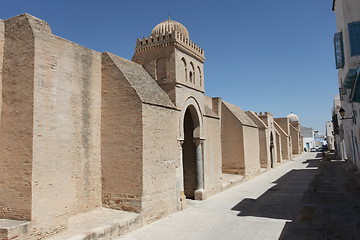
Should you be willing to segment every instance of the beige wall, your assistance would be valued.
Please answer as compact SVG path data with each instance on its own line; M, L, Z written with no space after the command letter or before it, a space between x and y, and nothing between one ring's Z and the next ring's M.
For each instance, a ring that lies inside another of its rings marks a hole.
M100 53L90 50L51 34L50 30L46 32L47 24L29 16L34 30L35 42L34 107L33 168L32 223L42 220L41 224L56 225L49 220L59 221L56 219L63 217L62 221L66 221L68 216L87 211L101 206L100 121L101 98L99 90L101 86L101 57Z
M1 164L5 164L0 168L7 173L1 175L2 189L6 189L7 194L1 194L1 204L4 209L12 207L11 215L2 210L3 218L24 219L31 220L34 227L33 231L41 236L57 231L67 225L67 221L69 216L101 206L100 143L100 91L101 57L99 53L87 49L53 35L47 23L26 14L6 20L5 62L3 80L3 88L4 106L1 113L0 150L2 159Z
M276 141L277 149L276 147L277 155L276 161L279 165L279 163L282 163L282 158L283 160L281 149L281 137L280 133L276 131Z
M4 21L0 19L0 121L1 123L1 118L2 100L2 81L3 69L4 51L5 32L5 28Z
M175 55L176 71L176 76L177 82L203 92L204 90L204 76L203 63L191 56L177 49L176 48ZM192 70L190 63L193 63L194 68L195 72L195 82L190 82L189 75L189 71ZM183 64L181 61L182 58L184 58L186 62L187 70L187 77L185 77L184 68L183 69ZM200 81L199 77L198 68L200 68L201 76L202 80Z
M24 16L20 18L6 20L4 60L2 79L2 101L0 135L0 154L1 158L0 165L0 189L2 189L2 194L0 194L0 205L2 209L0 212L0 218L19 219L31 220L32 191L33 145L32 139L33 127L33 108L34 96L33 92L34 84L34 38L30 23L29 23Z
M143 157L142 104L139 98L128 82L109 56L105 52L103 55L102 78L102 104L101 113L102 117L101 128L101 144L102 184L103 206L111 208L139 212L142 210L141 200L143 192L143 180L142 176L143 170Z
M244 164L245 170L245 176L248 177L253 177L258 174L260 170L259 157L259 138L258 129L253 127L246 127L248 126L244 127L243 135L244 141L244 152L245 166Z
M237 174L245 174L245 160L243 132L243 126L239 121L222 102L221 109L221 128L222 162L222 170L224 173Z
M276 121L275 123L275 127L279 134L280 134L281 144L281 153L282 159L291 160L292 158L290 147L290 139L289 137L277 123Z
M278 125L282 128L285 133L289 135L290 133L290 123L288 118L276 118L274 119Z
M271 166L271 159L273 159L273 166L275 166L278 158L278 146L276 138L277 133L276 132L274 125L274 119L272 114L267 112L263 113L260 113L259 118L264 122L267 127L266 131L267 149L267 165L264 167L270 168ZM272 155L270 149L271 147L271 136L273 136L273 152Z
M204 149L204 186L206 194L206 197L212 195L217 192L220 184L220 180L222 172L222 158L221 154L222 150L221 145L221 129L220 120L217 118L208 117L204 117L205 134Z
M147 104L143 104L143 112L142 116L143 128L143 171L142 175L143 181L143 214L146 222L150 222L167 215L177 210L179 198L178 180L177 170L180 166L180 147L177 140L178 132L178 125L180 113L173 109L164 108Z
M259 138L259 152L260 164L261 168L268 168L269 154L270 156L269 148L269 144L268 133L267 129L263 128L265 129L260 129L258 130Z
M298 154L300 153L299 134L298 130L294 127L291 124L290 127L290 133L292 141L292 153L294 154Z

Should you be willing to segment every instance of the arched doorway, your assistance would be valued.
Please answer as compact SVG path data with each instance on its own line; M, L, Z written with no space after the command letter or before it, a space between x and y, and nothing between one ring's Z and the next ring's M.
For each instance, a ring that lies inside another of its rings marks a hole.
M199 137L199 127L200 129L199 119L196 111L193 106L189 106L185 112L183 124L184 140L182 148L183 164L183 181L184 193L187 199L196 199L195 191L203 188L202 172L202 150L201 141Z
M270 138L270 160L271 168L275 167L274 166L274 141L273 134L271 131Z

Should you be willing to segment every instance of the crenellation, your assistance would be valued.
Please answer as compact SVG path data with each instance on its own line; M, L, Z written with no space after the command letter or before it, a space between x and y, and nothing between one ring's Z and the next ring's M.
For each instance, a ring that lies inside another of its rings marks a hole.
M203 62L204 58L204 51L200 47L190 40L186 38L178 32L173 32L175 33L168 33L161 35L155 35L153 34L147 38L145 37L141 39L137 39L135 52L139 52L148 50L153 48L150 47L161 46L166 46L170 44L179 44L187 49L187 50L194 51L195 54L202 59Z

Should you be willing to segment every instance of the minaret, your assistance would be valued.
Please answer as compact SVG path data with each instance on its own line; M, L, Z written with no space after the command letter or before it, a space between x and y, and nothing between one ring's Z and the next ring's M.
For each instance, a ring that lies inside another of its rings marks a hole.
M178 92L176 88L187 88L204 93L204 75L203 64L205 59L204 56L204 51L190 40L188 31L181 23L168 19L158 24L152 31L150 36L142 39L138 39L136 44L135 53L132 59L135 62L141 64L167 93L175 104L176 102Z

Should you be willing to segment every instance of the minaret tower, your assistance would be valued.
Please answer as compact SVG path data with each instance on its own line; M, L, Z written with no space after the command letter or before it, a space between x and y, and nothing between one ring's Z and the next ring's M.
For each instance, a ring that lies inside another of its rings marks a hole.
M189 89L204 93L204 72L203 67L204 59L204 51L190 40L188 31L181 23L168 19L158 24L152 31L151 35L148 38L138 39L136 44L135 53L132 59L135 62L141 64L167 93L177 106L179 90Z

